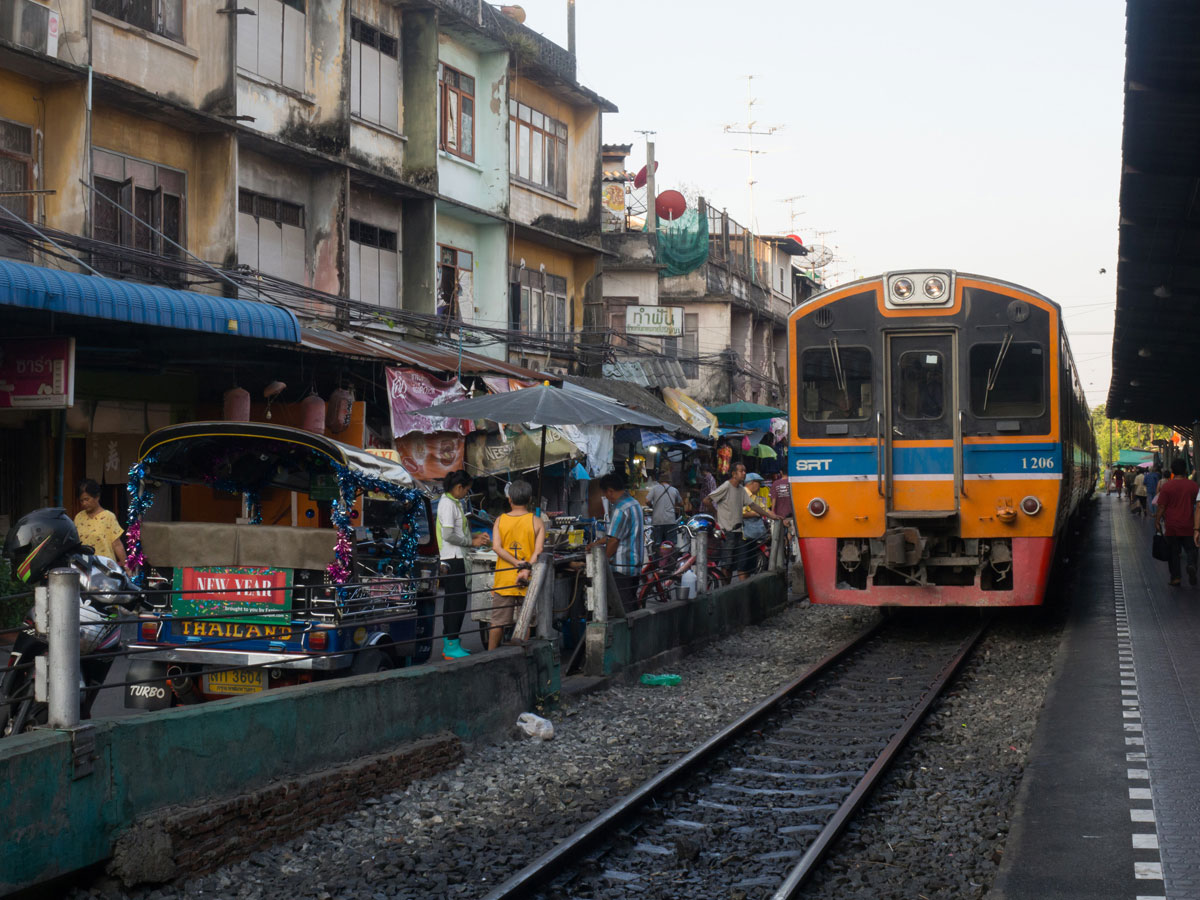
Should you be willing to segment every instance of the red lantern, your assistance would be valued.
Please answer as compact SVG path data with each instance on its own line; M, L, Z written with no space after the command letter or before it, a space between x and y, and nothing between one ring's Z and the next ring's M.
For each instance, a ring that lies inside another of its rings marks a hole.
M235 387L226 391L223 396L223 418L227 421L249 422L250 418L250 406L251 400L249 392L239 387Z
M325 423L328 432L334 434L341 434L350 425L354 396L352 392L344 388L339 388L332 392L329 399Z
M315 434L325 434L326 402L314 392L301 401L301 427Z

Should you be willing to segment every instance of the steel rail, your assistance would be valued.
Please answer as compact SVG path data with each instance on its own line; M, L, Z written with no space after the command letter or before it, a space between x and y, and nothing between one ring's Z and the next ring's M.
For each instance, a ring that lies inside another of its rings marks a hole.
M508 900L524 896L538 888L594 845L603 841L605 835L624 820L634 815L645 802L668 785L690 773L692 768L722 750L776 708L782 700L803 688L881 630L887 622L880 620L824 657L793 682L784 686L727 727L647 781L548 851L537 858L486 895L484 900Z
M832 845L867 798L879 780L911 736L980 638L990 623L990 615L963 641L954 657L947 663L904 723L825 826L777 891L772 896L772 900L794 900Z

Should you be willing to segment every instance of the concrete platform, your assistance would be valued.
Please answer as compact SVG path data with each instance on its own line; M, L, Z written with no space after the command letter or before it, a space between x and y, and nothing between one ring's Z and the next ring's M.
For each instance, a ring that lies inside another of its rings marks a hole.
M1200 587L1169 587L1166 564L1150 558L1152 523L1131 515L1129 505L1115 496L1099 497L1080 577L1070 587L1070 616L1056 662L1056 673L1039 723L1002 866L988 898L996 900L1200 900Z

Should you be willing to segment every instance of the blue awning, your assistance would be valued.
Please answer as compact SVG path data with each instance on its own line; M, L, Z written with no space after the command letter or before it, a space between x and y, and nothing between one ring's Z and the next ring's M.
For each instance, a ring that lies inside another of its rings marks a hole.
M263 303L229 298L47 268L0 259L0 304L136 324L297 343L301 340L299 321L290 310Z

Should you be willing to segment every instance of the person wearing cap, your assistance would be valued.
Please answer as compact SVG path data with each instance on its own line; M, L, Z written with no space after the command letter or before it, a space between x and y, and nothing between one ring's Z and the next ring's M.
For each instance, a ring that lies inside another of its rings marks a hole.
M756 556L761 546L768 538L768 529L763 514L758 511L762 509L762 504L756 502L764 479L757 473L750 473L745 476L744 485L748 498L742 509L743 523L743 536L746 542L742 559L739 569L744 575L755 571Z
M745 466L739 463L732 467L730 478L702 501L702 505L713 509L718 524L725 533L722 563L731 574L736 569L739 573L739 580L744 580L753 569L755 558L753 554L758 552L757 543L746 543L743 533L746 507L750 507L760 516L775 520L782 518L764 507L745 489L746 473ZM755 490L761 485L761 476L755 475L758 480Z

